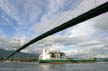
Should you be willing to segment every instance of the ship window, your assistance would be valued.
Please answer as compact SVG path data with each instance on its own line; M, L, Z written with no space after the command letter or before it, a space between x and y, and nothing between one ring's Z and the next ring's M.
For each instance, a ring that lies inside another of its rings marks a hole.
M51 55L51 58L56 58L55 54L53 52Z

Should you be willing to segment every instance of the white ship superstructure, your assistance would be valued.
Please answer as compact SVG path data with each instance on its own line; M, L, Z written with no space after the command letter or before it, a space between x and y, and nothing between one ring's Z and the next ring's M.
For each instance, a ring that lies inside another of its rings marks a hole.
M44 60L58 60L63 59L61 60L66 59L65 57L65 53L61 52L57 50L52 50L48 49L50 50L46 49L43 49L43 51L41 55L40 54L39 59Z

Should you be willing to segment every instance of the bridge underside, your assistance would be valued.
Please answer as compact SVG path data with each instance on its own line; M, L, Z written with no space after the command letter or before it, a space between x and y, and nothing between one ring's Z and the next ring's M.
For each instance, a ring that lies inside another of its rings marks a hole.
M59 26L54 28L55 29L50 30L45 33L44 33L41 35L30 41L21 47L10 55L5 59L8 59L9 58L18 52L19 52L23 49L36 42L46 37L58 32L70 27L82 22L97 16L102 14L108 12L108 2L107 2L103 4L85 13L75 18L74 18L71 20Z

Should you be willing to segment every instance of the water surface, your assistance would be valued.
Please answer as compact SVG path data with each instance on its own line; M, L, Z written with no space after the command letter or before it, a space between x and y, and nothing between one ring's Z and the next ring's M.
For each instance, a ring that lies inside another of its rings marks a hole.
M108 63L102 63L104 62L98 63L93 63L79 64L40 64L32 62L24 62L26 63L23 62L19 63L5 62L0 62L0 71L108 71Z

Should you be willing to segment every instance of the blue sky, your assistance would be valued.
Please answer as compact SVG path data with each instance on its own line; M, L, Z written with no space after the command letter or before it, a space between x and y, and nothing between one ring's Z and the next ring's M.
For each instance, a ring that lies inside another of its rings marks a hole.
M96 0L96 3L94 3L94 0L0 0L0 46L1 44L0 48L4 49L8 49L13 50L16 44L19 44L15 41L17 40L21 40L21 45L22 45L33 38L55 27L77 16L99 5L103 3L108 1L108 0ZM26 52L35 52L33 53L41 52L42 48L46 47L47 48L56 48L66 52L70 55L71 54L79 55L80 54L85 54L88 52L84 52L85 50L92 51L87 53L88 54L95 50L94 55L96 56L104 56L108 53L104 53L103 55L97 50L103 49L103 51L105 51L104 48L107 49L107 45L108 39L107 34L108 36L108 23L107 19L108 17L108 13L102 15L92 19L85 22L83 22L75 26L65 30L61 32L44 39L28 47L27 49L21 51ZM89 44L97 44L96 46L92 45L88 47ZM85 49L81 50L82 48L83 45ZM99 47L102 46L101 48ZM95 48L90 48L93 47ZM99 46L98 44L99 42Z
M23 35L30 36L30 34L34 33L38 33L33 31L35 30L32 30L32 29L35 24L39 24L42 20L43 17L46 16L45 18L48 19L53 19L53 15L54 16L59 13L63 13L62 12L70 10L75 8L81 1L79 0L73 1L75 0L70 1L72 0L68 1L64 0L60 3L60 1L59 0L53 1L55 2L48 0L33 0L29 1L23 0L13 0L7 1L9 0L3 0L5 1L0 1L0 17L1 15L0 20L0 28L2 32L3 30L3 34L7 36L12 37L15 35L16 35L16 33L22 34L23 32ZM66 2L67 2L67 4L63 4ZM72 3L72 7L71 5Z

